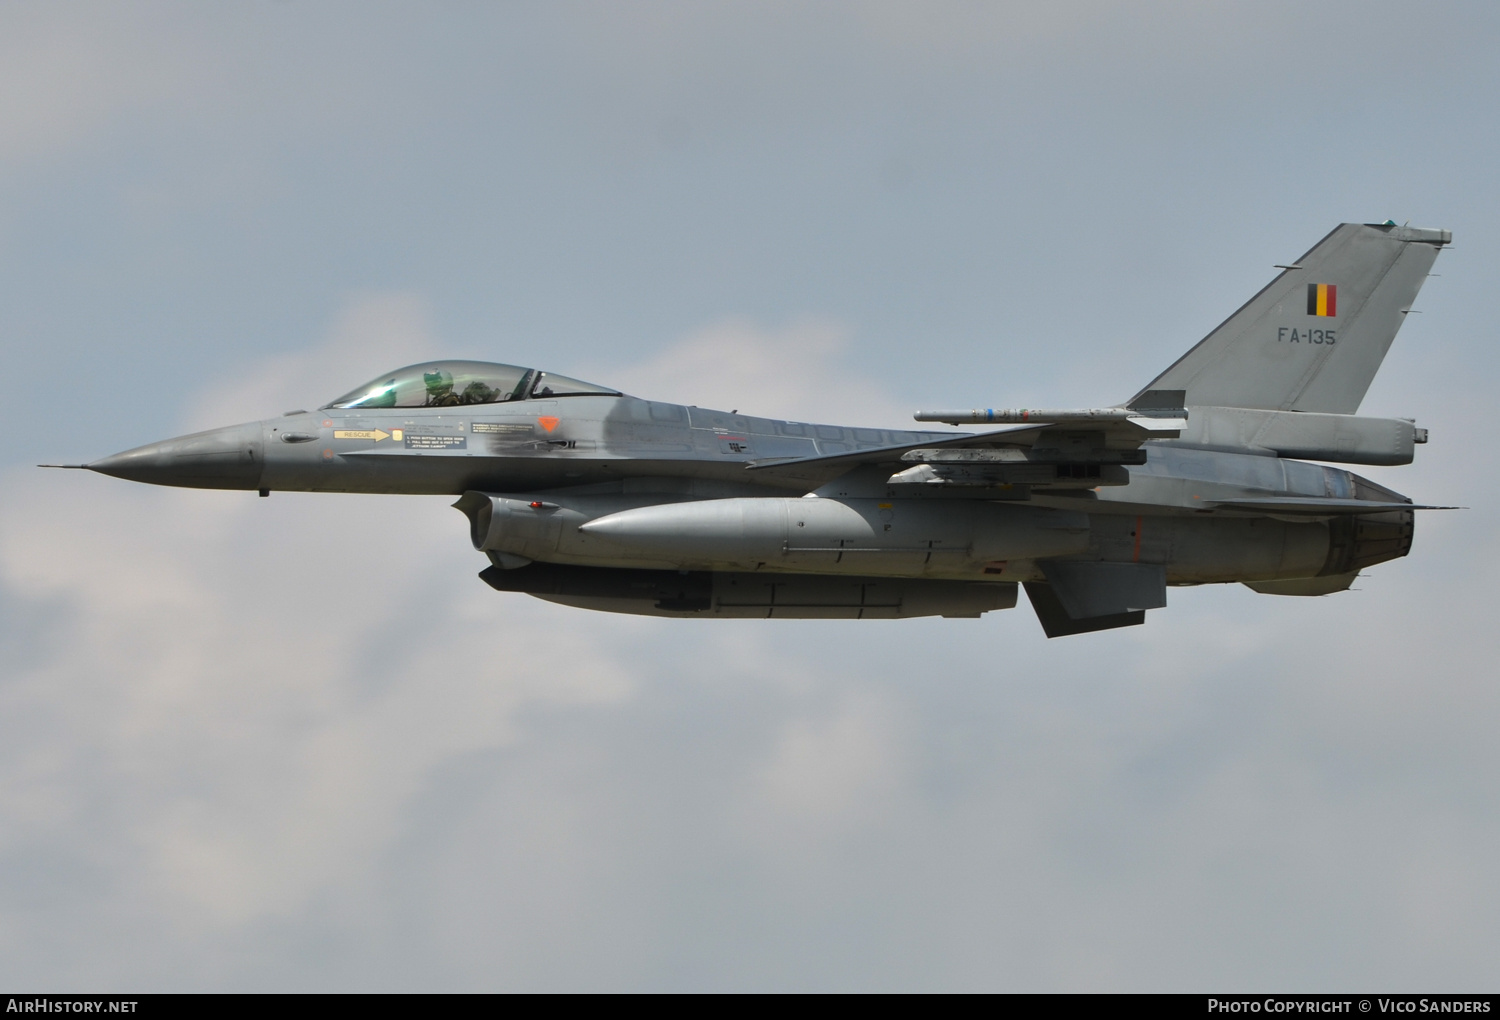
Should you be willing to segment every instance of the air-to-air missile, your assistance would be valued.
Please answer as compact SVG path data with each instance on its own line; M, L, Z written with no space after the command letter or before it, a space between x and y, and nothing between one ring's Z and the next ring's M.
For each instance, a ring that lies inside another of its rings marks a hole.
M888 430L784 421L642 399L546 371L486 362L441 360L388 372L319 409L167 440L78 466L133 481L201 488L450 495L468 519L472 543L490 562L479 576L494 588L590 609L690 618L837 618L970 617L1014 606L1022 584L1048 636L1140 624L1146 611L1165 606L1169 587L1238 582L1262 593L1312 597L1346 590L1361 570L1409 552L1417 507L1407 498L1333 464L1409 464L1427 432L1407 419L1359 417L1358 407L1449 232L1387 224L1339 226L1144 388L1118 406L1071 410L981 409L920 412L917 421L1006 427L977 432Z

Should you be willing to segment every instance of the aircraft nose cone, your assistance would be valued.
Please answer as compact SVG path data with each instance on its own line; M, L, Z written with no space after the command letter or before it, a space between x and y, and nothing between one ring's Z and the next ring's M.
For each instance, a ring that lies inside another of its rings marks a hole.
M135 448L88 464L87 469L124 479L160 485L228 489L257 489L263 467L263 443L259 422L197 433Z

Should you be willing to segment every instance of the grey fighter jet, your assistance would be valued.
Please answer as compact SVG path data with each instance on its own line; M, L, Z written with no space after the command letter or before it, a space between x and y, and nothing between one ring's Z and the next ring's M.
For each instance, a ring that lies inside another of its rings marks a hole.
M1146 611L1166 606L1168 587L1238 582L1266 595L1317 596L1346 590L1365 567L1408 554L1417 508L1407 497L1330 464L1407 464L1428 434L1409 420L1358 416L1358 407L1449 232L1386 223L1340 225L1138 393L1119 405L1079 409L930 411L917 421L1004 426L977 433L884 430L777 420L642 399L544 370L476 361L438 361L390 371L319 409L171 439L77 466L140 482L205 488L450 495L467 518L472 543L489 561L479 576L492 587L586 609L686 618L842 618L969 617L1014 606L1022 584L1046 634L1053 637L1141 624Z

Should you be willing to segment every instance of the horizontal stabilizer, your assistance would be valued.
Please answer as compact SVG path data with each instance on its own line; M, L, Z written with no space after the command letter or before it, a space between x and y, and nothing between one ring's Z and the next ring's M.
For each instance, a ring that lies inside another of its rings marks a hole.
M1285 458L1392 466L1412 463L1415 446L1428 442L1428 431L1407 419L1225 407L1193 407L1190 420L1181 436L1184 441L1202 445L1271 452Z
M1356 515L1421 509L1426 510L1461 509L1453 506L1419 505L1408 502L1391 502L1329 497L1272 497L1268 498L1243 498L1220 500L1203 500L1204 505L1216 509L1233 510L1266 514L1325 516L1336 515Z

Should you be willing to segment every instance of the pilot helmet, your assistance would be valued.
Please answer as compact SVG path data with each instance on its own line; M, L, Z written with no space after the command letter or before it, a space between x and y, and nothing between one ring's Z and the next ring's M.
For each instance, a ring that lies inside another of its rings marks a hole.
M430 391L449 389L453 386L453 378L450 373L441 369L431 372L423 372L425 387Z

